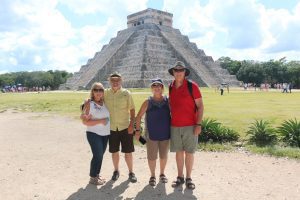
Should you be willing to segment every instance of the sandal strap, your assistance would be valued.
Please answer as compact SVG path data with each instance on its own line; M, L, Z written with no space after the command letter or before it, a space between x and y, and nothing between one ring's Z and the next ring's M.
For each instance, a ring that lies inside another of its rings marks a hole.
M149 182L149 183L151 186L155 186L156 184L156 178L154 177L150 177Z
M183 184L184 184L185 180L184 182L184 177L180 177L178 176L175 182L174 180L172 186L175 187L179 186Z
M191 178L186 178L186 187L189 189L195 189L195 184L193 183Z
M178 175L176 182L180 182L178 183L182 184L186 181L184 181L184 177L179 177Z
M168 181L167 177L163 174L160 175L160 179L163 183L167 183Z

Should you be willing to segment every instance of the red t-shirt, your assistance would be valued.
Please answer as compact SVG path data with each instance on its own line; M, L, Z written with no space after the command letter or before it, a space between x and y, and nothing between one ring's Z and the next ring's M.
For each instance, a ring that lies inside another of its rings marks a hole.
M187 80L184 80L183 85L176 89L174 80L171 84L171 94L170 92L169 97L171 112L171 125L176 127L191 126L195 125L197 122L197 112L195 112L195 107L194 99L200 99L198 98L202 98L201 91L200 93L199 86L194 82L192 82L192 88L194 100L191 95L188 89L188 85Z

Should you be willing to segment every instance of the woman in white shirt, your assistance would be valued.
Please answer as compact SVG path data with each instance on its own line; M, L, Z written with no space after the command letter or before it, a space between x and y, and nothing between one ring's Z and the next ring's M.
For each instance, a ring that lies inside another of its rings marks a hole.
M92 85L91 89L90 96L91 101L89 101L84 104L83 111L81 117L83 124L87 126L86 135L87 133L87 139L90 145L92 152L93 156L90 165L90 179L89 183L97 185L101 185L105 183L105 179L104 179L99 175L101 169L103 157L106 149L110 132L109 113L107 108L104 103L104 86L100 83L97 82Z

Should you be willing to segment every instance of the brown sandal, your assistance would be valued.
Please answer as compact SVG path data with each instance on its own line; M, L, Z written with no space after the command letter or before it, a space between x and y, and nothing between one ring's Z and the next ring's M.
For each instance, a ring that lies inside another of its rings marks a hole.
M180 186L185 183L184 178L185 177L180 177L178 176L176 180L177 181L173 181L172 186L174 188L178 187L179 186Z
M193 183L191 178L186 178L186 187L191 190L194 190L195 188L195 184Z
M167 177L163 174L161 174L160 177L160 181L163 183L167 183L168 181Z

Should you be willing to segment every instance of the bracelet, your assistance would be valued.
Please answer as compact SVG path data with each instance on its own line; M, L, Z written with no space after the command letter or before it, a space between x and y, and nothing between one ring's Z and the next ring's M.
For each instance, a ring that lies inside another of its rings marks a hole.
M140 129L136 129L135 131L140 131Z

